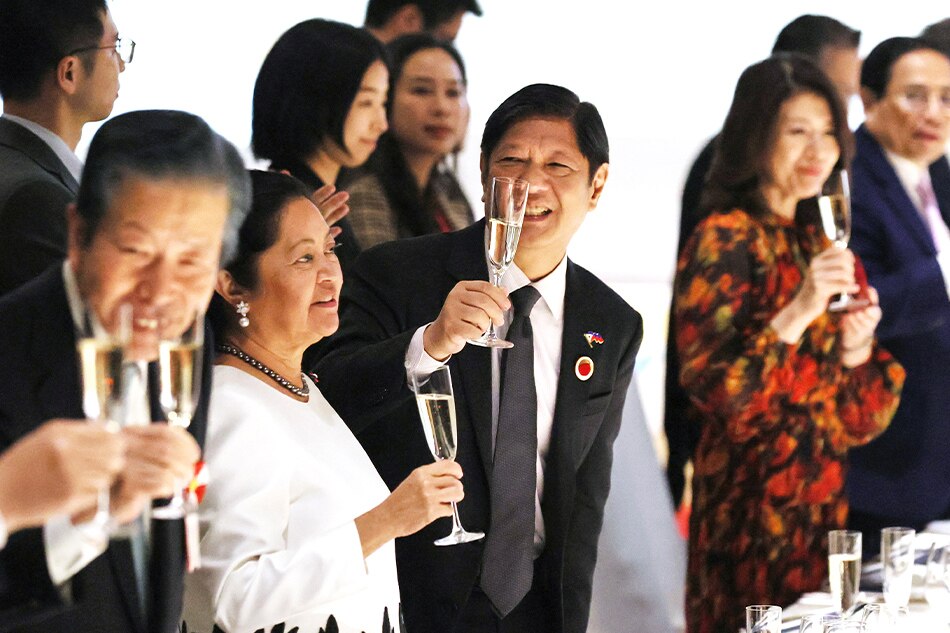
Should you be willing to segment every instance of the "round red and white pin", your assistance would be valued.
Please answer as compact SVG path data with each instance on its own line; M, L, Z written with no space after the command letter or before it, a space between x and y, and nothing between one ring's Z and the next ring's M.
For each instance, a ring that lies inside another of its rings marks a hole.
M594 364L592 359L586 355L578 359L575 365L575 374L578 379L582 381L587 381L593 375L594 369Z

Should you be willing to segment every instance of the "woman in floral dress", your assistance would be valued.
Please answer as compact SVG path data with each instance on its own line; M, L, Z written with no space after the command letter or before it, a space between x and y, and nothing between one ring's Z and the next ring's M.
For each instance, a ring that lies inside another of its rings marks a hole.
M798 204L817 195L833 170L845 167L852 145L844 110L831 84L813 64L799 57L777 56L749 67L740 78L704 195L704 202L714 213L694 232L679 261L675 286L676 345L682 362L681 380L704 423L695 457L687 597L688 633L735 633L742 624L744 606L755 603L789 605L803 592L819 589L827 574L826 531L844 527L848 507L843 493L847 448L870 441L885 429L897 406L904 371L872 337L881 313L871 288L872 305L849 313L829 313L828 300L842 292L856 292L853 253L831 246L816 227L795 221Z

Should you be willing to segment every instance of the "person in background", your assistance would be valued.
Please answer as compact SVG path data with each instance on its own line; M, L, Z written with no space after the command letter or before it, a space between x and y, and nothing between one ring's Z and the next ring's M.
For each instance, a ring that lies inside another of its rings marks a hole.
M458 131L468 119L467 84L462 59L453 46L425 34L399 37L389 45L390 67L389 131L381 137L379 147L363 167L348 175L345 185L353 211L348 217L361 247L365 249L382 242L463 228L474 221L473 212L456 178L442 163L461 141Z
M131 60L135 43L120 37L105 0L51 0L37 3L33 0L0 0L0 95L3 101L3 114L0 118L0 296L11 291L61 261L67 250L66 206L76 197L82 164L75 152L84 124L107 118L119 93L119 75Z
M563 87L536 83L511 94L488 118L481 142L482 185L487 197L493 176L525 179L530 183L526 213L514 261L497 288L488 282L484 220L459 231L385 243L362 254L344 288L340 330L318 354L321 390L353 430L390 488L431 459L414 397L407 383L407 370L422 379L444 363L451 367L456 402L458 461L465 471L465 499L458 507L465 529L486 532L485 539L451 547L437 547L432 542L449 531L445 520L395 543L407 628L415 633L511 632L582 633L587 628L597 547L609 486L615 439L642 334L642 317L596 277L568 259L566 251L578 228L597 206L608 176L609 143L597 108ZM465 342L482 334L491 321L502 327L501 335L518 337L513 348L501 354Z
M704 206L712 211L688 240L679 261L674 286L675 340L681 363L681 379L701 429L694 459L693 506L690 523L686 608L688 633L715 633L739 629L746 604L793 604L803 592L819 590L827 576L826 531L844 527L848 506L843 491L848 449L871 440L885 429L897 405L904 374L899 365L873 341L881 309L873 304L846 314L828 312L829 299L841 292L856 292L853 253L833 246L815 225L795 225L797 204L818 194L831 172L848 164L852 140L840 95L819 68L799 55L778 55L748 67L739 79L704 193Z
M426 32L440 40L451 42L455 40L460 29L465 14L469 12L480 17L482 12L477 0L368 0L364 22L364 28L380 41L386 44L403 35Z
M314 191L314 201L330 225L335 225L340 242L337 252L344 274L362 249L346 217L348 193L336 190L336 182L342 168L354 168L363 164L376 149L379 138L387 128L385 105L388 91L388 73L383 46L365 31L349 25L321 19L313 19L296 24L279 38L267 55L258 74L253 93L252 133L251 146L256 157L269 161L271 169L287 171Z
M950 56L950 17L944 19L929 25L922 31L919 37L945 54Z
M944 155L950 130L950 58L943 52L918 39L899 37L883 41L869 53L861 73L861 94L867 120L856 132L856 154L853 166L853 223L851 245L865 265L869 281L879 289L883 316L876 333L882 345L891 351L907 372L902 400L890 428L875 441L852 452L847 491L851 509L848 525L864 532L865 555L877 554L881 527L900 525L922 528L931 520L950 518L950 467L943 448L950 439L950 304L947 293L950 286L950 170Z
M132 344L125 350L128 371L146 365L148 373L136 371L137 397L126 391L129 408L152 420L165 421L155 386L159 340L178 337L208 305L221 260L227 261L233 251L236 228L247 209L247 176L237 150L195 115L171 111L138 111L115 117L101 127L91 143L76 203L66 209L69 231L68 259L0 300L0 450L6 451L52 418L84 419L76 334L89 325L114 333L119 315L131 306ZM153 521L127 539L109 541L101 525L93 522L94 504L80 512L55 516L38 529L26 529L12 535L0 556L0 629L21 632L171 633L176 630L180 613L185 560L182 520ZM162 423L122 428L126 462L111 489L111 513L119 523L135 521L149 499L171 496L177 481L191 479L204 435L210 385L209 369L188 430Z
M831 81L847 111L847 103L857 94L861 61L858 55L860 32L830 17L818 15L801 15L780 30L771 53L796 53L812 59ZM685 467L691 461L699 436L698 422L689 418L690 406L688 397L679 383L679 365L674 338L676 326L671 305L667 342L664 425L669 448L667 475L675 507L680 505L685 487ZM701 196L713 159L719 136L710 140L696 159L690 170L683 190L677 256L681 254L686 241L699 223L711 211L701 205Z
M310 190L291 176L272 172L252 171L253 200L249 216L241 228L237 258L220 272L211 314L218 343L211 416L206 445L206 460L214 478L200 507L203 567L189 576L183 629L193 632L249 633L278 627L303 631L334 630L333 622L345 633L401 631L394 538L411 534L436 518L451 515L450 501L462 500L461 468L451 460L417 467L391 494L353 434L322 396L315 381L301 372L303 350L338 328L337 304L342 278L328 226L309 198Z

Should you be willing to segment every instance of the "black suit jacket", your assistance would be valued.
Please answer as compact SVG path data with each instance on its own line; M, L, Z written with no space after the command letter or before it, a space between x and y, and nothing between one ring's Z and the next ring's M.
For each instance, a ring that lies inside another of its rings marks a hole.
M24 530L11 536L8 545L0 554L0 631L37 632L170 633L177 630L181 607L184 568L183 527L180 521L152 521L150 537L149 592L147 599L147 616L143 617L139 604L129 541L113 540L105 553L95 559L71 579L72 602L66 603L49 578L41 529ZM83 419L74 329L60 267L56 266L0 301L0 450L5 450L14 442L51 418ZM210 389L210 343L206 347L199 408L189 430L203 443ZM161 408L152 400L153 419L161 419Z
M613 442L619 430L622 407L642 335L642 318L594 275L568 262L561 364L551 445L546 468L543 507L547 538L536 584L542 586L550 603L556 632L581 633L586 630L598 540L609 487ZM488 278L483 249L484 220L462 231L387 243L362 253L344 287L340 331L330 339L317 364L321 390L352 428L390 488L397 486L414 468L432 461L414 400L406 384L404 358L415 329L435 319L449 290L460 280ZM450 531L449 519L443 519L409 537L397 540L397 561L407 628L414 633L449 632L478 578L484 541L439 548L432 541ZM456 399L458 434L458 460L464 471L465 500L458 507L466 529L487 531L490 525L489 476L491 460L491 350L468 345L450 360ZM582 356L590 356L596 368L588 382L576 378L574 364ZM583 335L592 330L603 335L604 344L589 346Z
M73 201L78 191L78 184L62 162L43 140L19 124L0 118L0 296L36 277L52 264L58 262L65 256L67 243L66 206Z
M852 167L852 201L853 213L851 247L861 256L871 285L878 289L883 315L876 332L882 346L892 353L907 371L900 403L888 429L870 444L851 450L847 489L850 506L865 513L896 518L912 525L921 525L950 511L950 459L946 458L950 439L950 303L930 232L876 139L862 126L856 133L856 155ZM944 221L950 223L950 167L944 157L929 166L931 178Z

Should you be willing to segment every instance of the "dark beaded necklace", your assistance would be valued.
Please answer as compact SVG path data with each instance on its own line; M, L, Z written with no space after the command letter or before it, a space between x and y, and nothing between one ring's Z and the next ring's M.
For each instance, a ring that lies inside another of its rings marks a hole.
M231 345L225 344L219 344L215 346L218 352L230 354L238 358L263 373L269 377L282 387L296 395L303 398L309 398L309 386L304 378L305 374L301 372L302 387L298 387L285 378L256 359L250 356L240 349Z

